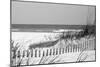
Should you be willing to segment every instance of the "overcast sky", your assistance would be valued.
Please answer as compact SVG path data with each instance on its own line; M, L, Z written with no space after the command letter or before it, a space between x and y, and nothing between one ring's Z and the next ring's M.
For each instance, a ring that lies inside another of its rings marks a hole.
M95 7L91 6L86 6L70 5L65 5L55 4L39 3L23 2L19 2L13 1L12 4L12 24L58 24L71 25L75 24L76 25L83 25L90 24L94 24L95 18Z

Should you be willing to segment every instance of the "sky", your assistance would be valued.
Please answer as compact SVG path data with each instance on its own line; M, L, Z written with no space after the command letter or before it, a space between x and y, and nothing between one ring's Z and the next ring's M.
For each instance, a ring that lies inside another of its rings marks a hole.
M84 25L91 24L95 24L95 7L93 6L88 6L84 5L86 6L80 5L69 5L65 4L67 5L55 4L42 3L32 2L24 2L12 1L12 21L11 19L12 24L45 24L56 25L54 24L59 25Z

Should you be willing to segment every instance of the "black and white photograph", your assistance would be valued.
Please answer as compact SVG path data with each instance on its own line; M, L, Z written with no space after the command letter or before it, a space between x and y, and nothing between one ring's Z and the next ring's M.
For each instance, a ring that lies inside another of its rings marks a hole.
M15 0L11 0L11 22L10 27L11 27L10 31L11 35L10 46L10 61L11 67L29 66L40 65L59 64L75 63L86 62L95 62L96 60L96 6L94 5L87 5L63 3L45 2L31 1Z

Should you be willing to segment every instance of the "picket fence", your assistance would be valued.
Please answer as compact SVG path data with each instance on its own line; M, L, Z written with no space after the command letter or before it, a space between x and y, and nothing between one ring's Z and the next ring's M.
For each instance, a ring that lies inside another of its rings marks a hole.
M58 55L66 53L75 52L79 52L83 50L95 50L95 38L93 39L88 39L83 42L76 45L67 45L66 47L60 48L42 48L44 49L40 48L32 49L21 51L20 50L15 53L12 51L12 58L19 58L24 57L22 58L27 57L34 57L35 58L47 56Z

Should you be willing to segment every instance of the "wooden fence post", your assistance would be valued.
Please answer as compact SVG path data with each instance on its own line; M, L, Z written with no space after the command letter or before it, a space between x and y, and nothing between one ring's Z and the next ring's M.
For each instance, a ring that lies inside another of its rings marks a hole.
M56 55L58 55L58 48L56 48Z
M48 48L46 51L46 56L48 56Z

